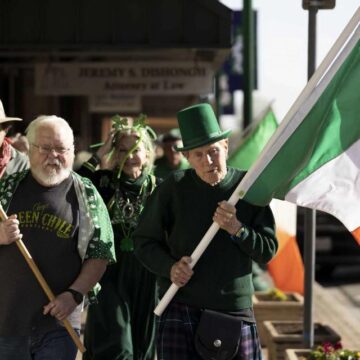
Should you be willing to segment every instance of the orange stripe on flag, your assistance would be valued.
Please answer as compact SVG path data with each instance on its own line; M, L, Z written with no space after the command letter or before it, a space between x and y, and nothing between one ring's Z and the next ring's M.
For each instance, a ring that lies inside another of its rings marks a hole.
M352 234L355 239L358 243L360 246L360 227L356 228L353 232L352 230Z
M275 287L283 291L291 291L303 294L304 292L304 266L295 236L292 236L280 230L277 230L277 237L279 241L279 249L276 255L268 265L268 270L273 280Z

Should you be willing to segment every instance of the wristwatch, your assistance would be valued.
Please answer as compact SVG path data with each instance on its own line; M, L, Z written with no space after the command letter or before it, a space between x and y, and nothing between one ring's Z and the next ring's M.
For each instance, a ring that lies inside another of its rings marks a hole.
M244 232L245 230L243 226L241 226L239 230L234 234L235 237L240 238Z
M64 291L66 292L70 292L72 294L73 298L77 305L81 304L83 300L84 295L79 292L71 288L69 288Z
M101 160L97 153L95 153L97 152L93 153L92 157L95 163L98 165L100 164Z

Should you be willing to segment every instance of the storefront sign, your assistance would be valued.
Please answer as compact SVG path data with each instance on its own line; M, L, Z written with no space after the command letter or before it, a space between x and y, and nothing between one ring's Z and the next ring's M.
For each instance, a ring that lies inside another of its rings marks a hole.
M103 95L109 94L136 95L166 95L207 94L212 92L213 70L210 63L178 62L129 62L107 63L50 63L46 64L40 63L35 66L35 91L37 95L90 95L94 94Z
M129 96L114 94L109 94L107 95L91 95L89 98L89 111L99 113L116 113L118 112L123 113L128 112L126 113L141 112L141 96Z

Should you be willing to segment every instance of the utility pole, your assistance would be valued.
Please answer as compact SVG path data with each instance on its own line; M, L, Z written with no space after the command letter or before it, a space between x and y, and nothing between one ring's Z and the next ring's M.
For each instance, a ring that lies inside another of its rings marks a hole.
M255 65L254 56L254 18L252 8L252 0L243 0L244 28L244 91L243 114L243 126L245 130L252 121L253 115L252 109L253 107L252 100L252 94L254 87L254 69Z
M305 209L304 216L304 290L306 295L304 299L304 323L303 328L304 342L305 348L312 348L314 345L314 333L313 310L313 286L315 279L315 253L316 231L316 211L311 209ZM315 71L316 67L316 19L318 7L309 5L308 30L308 81Z
M304 323L303 327L304 345L307 348L312 348L314 345L314 333L313 310L313 286L315 278L315 254L316 232L316 211L311 209L305 209L304 218L304 266L305 270L304 287L305 294L304 301ZM316 67L316 17L319 9L331 9L335 7L335 0L303 0L302 7L309 11L308 24L308 81L315 71Z

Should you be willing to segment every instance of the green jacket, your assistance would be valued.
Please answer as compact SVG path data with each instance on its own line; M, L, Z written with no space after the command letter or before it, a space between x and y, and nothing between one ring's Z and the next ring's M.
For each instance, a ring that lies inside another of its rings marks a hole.
M138 226L133 235L135 244L135 253L147 268L158 276L158 282L162 295L170 285L170 270L173 264L183 256L190 256L213 222L213 215L220 201L229 199L245 173L229 167L226 177L217 185L213 187L201 180L192 169L175 172L156 188L153 194L149 197ZM177 292L175 300L196 307L213 309L221 311L235 311L251 307L253 290L252 277L252 259L261 263L266 263L275 255L278 245L275 235L275 227L273 215L269 207L258 207L241 200L236 205L238 219L242 222L244 230L240 237L233 237L223 230L219 230L207 249L194 268L194 274L188 283Z

